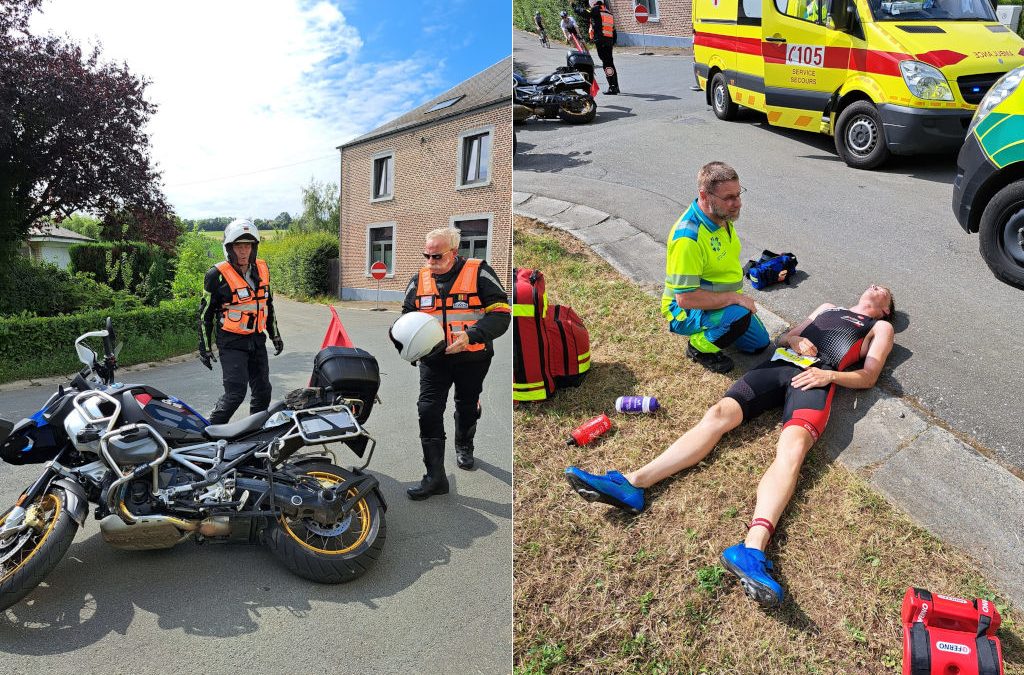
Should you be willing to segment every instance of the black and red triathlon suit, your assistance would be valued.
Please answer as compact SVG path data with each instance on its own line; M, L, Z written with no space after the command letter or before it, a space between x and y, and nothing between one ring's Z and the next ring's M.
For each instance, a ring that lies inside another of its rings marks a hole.
M770 408L784 406L783 418L784 426L799 425L808 430L816 441L826 427L836 384L805 390L791 386L791 379L803 370L798 366L782 360L768 360L750 370L731 386L724 396L736 400L742 408L744 421L752 419ZM810 341L817 347L819 362L814 365L823 370L843 371L860 361L863 341L877 320L842 308L829 308L819 313L800 335Z

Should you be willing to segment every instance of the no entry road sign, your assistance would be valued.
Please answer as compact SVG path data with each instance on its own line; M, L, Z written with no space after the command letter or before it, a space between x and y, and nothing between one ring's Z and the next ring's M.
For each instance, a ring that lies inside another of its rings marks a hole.
M647 7L642 4L638 4L635 9L634 15L637 22L641 24L645 24L648 20L649 16L649 12Z
M384 263L379 261L372 264L370 268L370 275L376 280L382 280L387 275L387 265Z

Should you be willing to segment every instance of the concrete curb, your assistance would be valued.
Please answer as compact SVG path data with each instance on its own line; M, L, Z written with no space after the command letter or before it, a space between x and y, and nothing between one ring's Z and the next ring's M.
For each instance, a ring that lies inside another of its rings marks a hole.
M904 400L877 390L839 390L832 414L832 422L820 441L828 456L861 475L891 503L936 536L969 552L1005 595L1018 607L1024 607L1024 559L1019 554L1024 545L1020 523L1024 522L1024 482L1001 465L983 455ZM657 298L662 286L651 281L663 277L665 246L624 219L585 206L524 192L513 192L513 212L567 232L587 244L615 268ZM760 305L757 313L773 336L783 332L789 323ZM737 367L743 369L753 365L755 359L738 357Z

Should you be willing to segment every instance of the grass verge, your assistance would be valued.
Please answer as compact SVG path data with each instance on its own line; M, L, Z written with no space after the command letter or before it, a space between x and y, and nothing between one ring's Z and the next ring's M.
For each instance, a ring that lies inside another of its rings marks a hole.
M518 406L514 413L515 520L514 541L514 650L516 674L584 672L647 673L901 673L902 653L900 603L908 585L962 597L988 597L1004 615L1001 631L1006 673L1024 673L1024 649L1016 611L998 595L966 554L943 543L891 507L864 479L812 449L803 469L800 482L769 551L788 597L781 611L761 611L718 564L720 550L743 539L761 473L771 461L781 425L779 413L769 413L727 435L703 463L649 490L649 509L638 518L576 497L561 475L570 463L592 471L637 468L666 447L720 397L732 380L703 370L684 359L685 340L666 331L657 303L573 238L517 217L514 232L515 266L539 268L545 273L550 301L571 305L589 326L593 367L583 387L560 392L548 403ZM616 428L590 447L567 448L564 441L572 427L601 412L610 412ZM664 408L657 415L634 417L613 414L614 398L629 394L656 395Z

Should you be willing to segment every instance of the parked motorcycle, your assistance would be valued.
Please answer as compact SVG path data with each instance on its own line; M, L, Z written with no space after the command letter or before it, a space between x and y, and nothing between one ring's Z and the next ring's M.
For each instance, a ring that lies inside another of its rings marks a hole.
M0 458L13 465L45 464L43 472L0 517L0 611L16 603L40 583L66 553L92 505L104 541L118 549L167 549L189 538L197 542L263 541L290 572L319 583L345 583L361 575L379 558L386 538L385 503L375 478L365 472L376 443L362 426L371 412L380 382L376 359L359 348L329 347L317 354L310 388L297 390L267 410L230 424L212 425L187 404L148 385L114 383L117 366L114 330L108 317L105 330L87 332L74 342L83 368L67 386L60 386L37 413L14 424L0 418ZM364 462L359 468L342 469L328 443L345 442ZM101 361L85 340L102 337L104 355Z
M559 118L571 124L582 124L591 122L596 116L596 104L590 93L592 79L588 79L587 74L567 66L558 68L554 73L540 78L527 79L517 73L513 73L513 108L514 120L522 121L533 115L542 119Z

